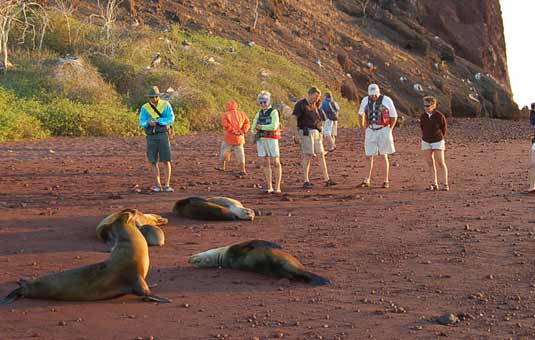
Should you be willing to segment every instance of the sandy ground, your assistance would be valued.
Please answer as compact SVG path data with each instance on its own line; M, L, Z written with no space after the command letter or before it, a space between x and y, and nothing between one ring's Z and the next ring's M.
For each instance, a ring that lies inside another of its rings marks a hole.
M147 281L158 284L153 293L174 299L172 304L147 303L134 296L96 302L64 302L22 299L0 308L0 339L263 339L535 339L535 214L535 198L516 193L526 189L530 131L524 122L452 120L447 152L451 192L427 192L430 177L419 149L419 130L415 124L394 131L398 151L392 159L391 189L380 189L380 176L368 190L355 188L364 177L363 131L341 130L337 151L327 157L330 171L339 186L323 188L318 163L312 166L312 180L316 185L312 191L303 191L298 151L287 134L281 142L286 197L261 194L262 177L252 143L246 146L249 176L243 179L213 170L221 134L195 134L174 140L174 194L135 193L129 189L136 184L145 189L152 185L144 155L144 138L61 138L0 144L0 295L4 296L16 287L15 281L100 261L107 257L106 246L95 237L95 226L103 216L127 206L170 217L165 229L167 244L160 248L150 248L151 268ZM332 285L316 287L229 269L194 269L186 262L189 255L207 249L255 238L278 242L310 270L332 279ZM261 213L254 222L211 222L193 221L170 216L174 201L182 197L224 195L236 198ZM435 318L446 313L460 314L461 322L446 326L436 323Z

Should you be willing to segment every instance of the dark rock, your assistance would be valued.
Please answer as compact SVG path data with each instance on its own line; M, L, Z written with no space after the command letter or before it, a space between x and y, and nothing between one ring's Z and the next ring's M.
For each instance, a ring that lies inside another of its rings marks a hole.
M448 313L441 316L436 319L436 322L442 325L448 325L457 323L460 321L458 317L454 314L450 313Z

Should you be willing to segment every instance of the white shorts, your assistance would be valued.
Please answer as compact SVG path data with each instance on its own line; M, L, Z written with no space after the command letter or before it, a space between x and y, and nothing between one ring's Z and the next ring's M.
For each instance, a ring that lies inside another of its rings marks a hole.
M278 139L268 138L260 138L256 143L258 156L261 157L280 157L279 148L279 144Z
M308 136L304 136L303 130L301 128L299 131L299 135L301 139L301 150L303 154L312 155L318 154L320 155L324 154L324 149L323 145L322 136L319 130L315 129L309 129L309 133Z
M393 154L395 151L393 135L390 126L386 126L378 130L372 130L371 128L367 128L365 132L365 152L366 156L376 156L377 154L384 155Z
M431 143L426 142L422 140L421 143L421 150L445 150L445 141L443 140L437 142Z
M337 129L338 121L334 121L327 119L325 122L323 132L325 136L333 136L333 137L337 136Z
M532 145L531 150L534 151L535 151L535 143L532 143Z

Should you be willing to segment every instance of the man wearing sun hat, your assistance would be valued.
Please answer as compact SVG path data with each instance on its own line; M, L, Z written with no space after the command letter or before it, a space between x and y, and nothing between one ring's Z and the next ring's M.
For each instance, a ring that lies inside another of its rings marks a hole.
M361 117L361 125L365 130L365 152L366 156L369 160L369 169L368 174L364 181L358 187L370 187L375 155L381 155L384 157L384 168L385 178L382 187L389 188L389 162L388 155L395 153L394 141L392 132L397 120L397 112L391 98L381 94L378 84L371 84L368 88L368 96L363 98L358 113Z
M168 129L172 124L174 120L174 114L170 103L160 98L161 94L157 86L152 86L148 94L149 101L141 107L139 118L140 126L145 130L147 137L147 157L152 166L156 181L156 185L151 188L152 192L162 192L160 191L171 192L175 191L170 185L171 175L171 153ZM165 186L162 187L158 162L165 163Z

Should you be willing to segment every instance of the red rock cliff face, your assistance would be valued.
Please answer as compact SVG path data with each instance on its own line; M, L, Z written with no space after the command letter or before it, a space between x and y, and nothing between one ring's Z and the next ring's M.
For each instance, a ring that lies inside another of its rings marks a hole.
M442 38L455 48L456 54L479 66L492 75L510 91L510 84L507 66L506 50L501 9L499 0L421 0L420 5L420 18L423 26L431 32Z

